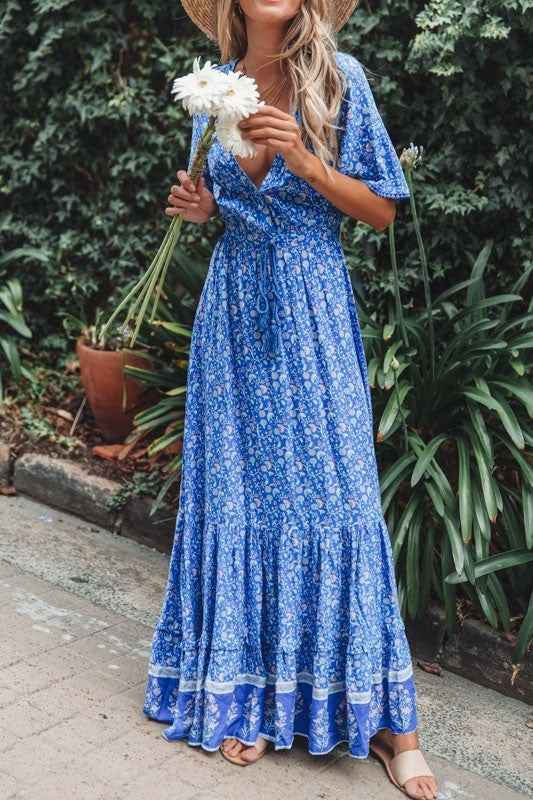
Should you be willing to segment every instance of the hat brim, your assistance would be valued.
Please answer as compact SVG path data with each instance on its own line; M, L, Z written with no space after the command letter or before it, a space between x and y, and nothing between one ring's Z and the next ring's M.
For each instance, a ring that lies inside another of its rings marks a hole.
M187 14L197 27L201 29L212 41L218 42L216 20L215 3L211 0L181 0L183 7ZM341 29L355 10L360 0L342 0L339 2L335 2L332 11L332 28L335 33Z

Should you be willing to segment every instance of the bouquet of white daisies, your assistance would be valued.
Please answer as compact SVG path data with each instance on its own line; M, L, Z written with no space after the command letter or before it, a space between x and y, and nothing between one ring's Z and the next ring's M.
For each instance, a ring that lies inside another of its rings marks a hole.
M250 157L256 155L256 146L248 140L242 139L238 123L253 113L262 105L255 81L239 72L224 73L214 68L209 60L200 68L199 58L195 58L192 73L173 81L172 93L190 115L205 113L209 116L208 124L198 144L192 161L190 176L195 185L203 172L208 152L216 138L229 151L242 157ZM122 336L127 329L132 331L128 344L132 348L136 340L150 301L153 300L149 321L154 322L168 267L179 236L184 215L180 214L173 217L168 230L152 262L143 276L120 303L101 330L101 339L105 338L110 327L119 314L127 308L126 319L118 331Z

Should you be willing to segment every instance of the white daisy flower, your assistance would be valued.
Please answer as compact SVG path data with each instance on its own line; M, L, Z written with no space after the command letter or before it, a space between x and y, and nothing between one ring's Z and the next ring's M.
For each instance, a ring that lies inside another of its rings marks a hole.
M210 116L216 114L222 101L226 86L225 76L219 71L213 68L208 60L201 69L199 56L194 61L192 72L174 81L171 92L175 96L175 100L180 100L187 112L191 115L205 113Z
M230 72L222 75L224 87L224 91L218 111L219 119L231 120L237 122L247 117L256 111L259 105L264 105L263 101L259 102L259 95L255 81L247 76L240 72Z
M232 119L219 116L215 126L217 137L222 145L231 152L241 157L251 157L256 155L257 149L254 143L249 140L242 139L240 130L237 126L238 121L232 121Z

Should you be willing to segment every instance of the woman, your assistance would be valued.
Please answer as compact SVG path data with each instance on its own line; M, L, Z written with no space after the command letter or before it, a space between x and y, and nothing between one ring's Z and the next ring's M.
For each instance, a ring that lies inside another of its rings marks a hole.
M334 35L355 8L355 0L218 0L182 0L193 21L222 48L221 71L237 70L255 79L264 106L240 124L241 135L258 147L254 158L237 158L215 141L196 188L185 170L179 170L165 212L199 223L219 212L227 227L215 247L196 314L191 342L179 510L163 609L155 630L143 713L171 726L162 732L166 739L186 739L243 766L255 762L272 741L276 750L291 747L295 735L307 736L310 754L324 754L345 740L353 757L366 758L370 751L382 760L392 781L411 798L437 797L435 779L418 747L416 702L412 663L398 604L391 545L383 516L373 441L370 392L356 308L338 231L344 214L383 230L394 220L396 200L410 196L403 173L358 60L335 50ZM189 168L207 116L194 116Z

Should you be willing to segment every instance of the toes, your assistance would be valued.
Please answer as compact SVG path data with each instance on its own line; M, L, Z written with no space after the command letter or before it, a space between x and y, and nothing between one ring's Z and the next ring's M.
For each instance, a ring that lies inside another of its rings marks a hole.
M230 755L234 756L239 755L244 746L244 745L236 739L232 741L231 745L227 748L225 752L226 752Z
M258 756L258 752L255 746L251 746L244 749L241 755L242 759L248 761L253 761Z
M236 743L238 741L234 738L227 738L222 741L221 745L224 752L228 752Z
M437 797L437 791L436 784L434 780L428 778L420 782L426 792L426 797L432 800Z
M409 797L414 798L414 800L434 800L437 796L437 792L434 786L426 780L419 778L414 778L405 782L404 787Z

